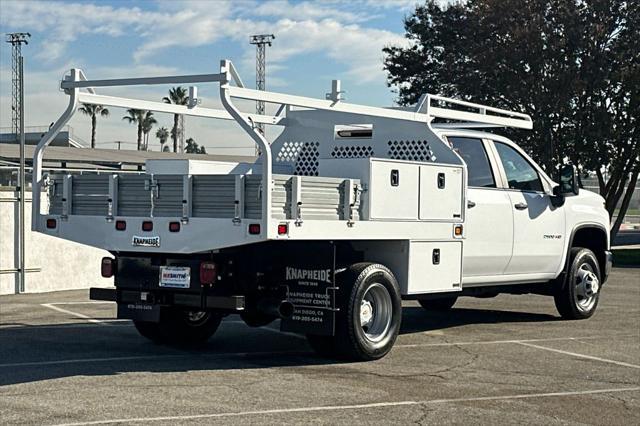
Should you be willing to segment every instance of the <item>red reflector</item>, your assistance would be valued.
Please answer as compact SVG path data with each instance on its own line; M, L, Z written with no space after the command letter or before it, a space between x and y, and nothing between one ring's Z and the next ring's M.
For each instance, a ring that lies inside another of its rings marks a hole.
M115 226L116 230L121 231L127 230L126 229L126 221L121 220L117 220L115 224Z
M217 265L212 262L202 262L200 265L200 282L203 284L212 284L216 281L217 277Z
M179 232L180 230L180 222L170 222L169 225L169 231L172 232Z
M107 257L103 257L101 263L101 273L102 277L109 278L113 276L114 274L115 259Z
M288 232L288 225L286 224L279 224L277 229L279 235L286 235Z
M149 221L144 221L142 224L142 230L148 232L153 230L153 222Z
M57 223L56 219L47 219L46 222L46 227L49 229L54 229L57 227Z
M260 224L250 224L248 230L249 230L249 234L255 235L260 234Z

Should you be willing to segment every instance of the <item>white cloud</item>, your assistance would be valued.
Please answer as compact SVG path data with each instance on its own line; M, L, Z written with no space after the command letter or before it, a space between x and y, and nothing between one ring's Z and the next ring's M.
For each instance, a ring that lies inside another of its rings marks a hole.
M370 26L369 22L385 9L411 8L414 0L365 0L354 2L333 1L293 3L289 1L161 1L154 3L154 9L142 9L123 2L114 7L88 3L30 2L9 2L1 0L0 26L7 31L28 29L41 34L37 59L45 62L38 72L27 71L28 86L27 91L28 121L37 116L37 122L27 122L31 125L46 124L54 120L65 107L67 98L57 90L60 79L72 65L83 67L82 61L72 60L68 52L79 54L68 46L86 35L99 35L112 38L126 38L126 44L138 46L131 51L133 65L119 65L111 67L84 66L89 78L115 78L130 75L146 76L187 73L186 63L172 67L161 67L148 63L155 57L171 54L171 50L228 43L243 50L240 68L253 71L256 49L248 44L248 35L258 33L276 33L275 43L268 53L268 87L284 87L288 83L282 76L295 58L311 55L329 60L342 68L343 76L355 83L375 83L383 87L385 78L382 68L382 49L385 45L406 43L403 35ZM243 134L231 123L210 124L202 120L188 119L188 133L209 148L225 140L242 138ZM112 118L101 120L99 137L103 141L123 140L135 141L135 132L120 120L121 112L114 109ZM155 100L164 95L153 88L115 89L109 92L115 95ZM9 69L3 67L0 71L2 103L8 105L8 89ZM78 116L71 122L81 136L89 134L89 124L85 117ZM219 106L216 94L201 90L206 106ZM0 114L0 124L11 122L6 107ZM171 116L160 116L160 125L171 127ZM252 146L248 139L245 146Z
M19 1L4 1L2 5L2 12L0 16L0 24L10 30L29 28L33 31L46 32L47 38L38 54L39 59L50 61L60 58L68 44L84 34L102 34L110 36L120 36L135 30L140 30L141 26L159 14L144 11L136 7L130 8L116 8L85 3L67 3Z
M274 32L277 38L277 48L269 52L270 65L283 62L295 56L312 53L326 56L346 66L348 73L365 83L381 76L381 48L388 43L404 43L403 36L391 32L364 26L367 15L351 11L350 3L322 2L291 3L287 1L252 2L181 2L179 10L173 2L160 2L157 10L150 11L137 8L104 6L82 3L4 2L1 23L11 30L19 26L48 33L37 55L40 60L52 61L62 58L70 43L85 34L99 34L112 37L135 37L141 41L132 56L136 63L141 64L158 54L175 47L185 48L201 46L230 40L241 45L245 51L246 66L252 61L253 49L246 42L249 33ZM372 9L408 3L385 0L365 9Z
M370 18L369 14L362 12L356 12L342 8L338 8L341 4L330 2L307 1L299 3L292 3L286 0L275 0L277 1L261 2L255 8L251 9L251 14L258 16L267 16L291 19L315 20L330 19L345 22L353 22L362 21Z

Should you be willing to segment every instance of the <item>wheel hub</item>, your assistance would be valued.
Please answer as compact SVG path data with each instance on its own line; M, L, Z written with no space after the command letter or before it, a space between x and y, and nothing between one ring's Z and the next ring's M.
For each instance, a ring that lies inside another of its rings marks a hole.
M391 322L393 311L391 297L387 289L381 283L372 283L364 293L363 297L360 303L360 310L359 314L360 320L360 325L364 335L369 341L376 343L382 341L386 336L391 326Z
M372 303L364 299L361 304L360 311L360 318L361 326L366 327L372 322L374 315Z
M577 287L579 295L587 298L591 297L597 294L599 290L599 281L595 273L586 269L580 268L578 271L578 280Z
M186 315L187 322L192 323L197 323L202 321L207 316L207 312L205 311L188 311L187 310Z
M589 311L596 302L600 287L600 283L597 275L589 264L585 263L580 266L576 272L575 277L575 296L578 308L583 311Z

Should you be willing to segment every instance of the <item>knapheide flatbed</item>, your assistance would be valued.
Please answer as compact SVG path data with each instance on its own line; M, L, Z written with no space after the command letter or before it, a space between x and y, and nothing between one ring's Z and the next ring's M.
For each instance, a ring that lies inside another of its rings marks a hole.
M427 94L413 110L368 107L343 102L338 80L324 100L246 89L230 61L224 60L219 74L87 81L81 70L73 69L60 85L70 99L68 108L39 143L34 156L33 193L33 230L108 250L113 256L102 259L102 276L114 278L114 289L91 289L91 299L112 300L118 303L118 317L132 319L140 334L161 343L190 344L206 341L216 330L224 314L239 314L248 325L261 326L280 318L282 330L306 334L311 345L321 354L365 360L380 358L392 348L400 327L402 298L417 299L426 310L449 310L458 297L533 293L553 296L560 315L571 320L591 317L611 266L607 216L601 196L578 189L575 166L567 165L561 171L558 185L512 141L484 130L488 128L533 128L529 115ZM257 145L261 153L255 164L184 160L148 160L144 173L42 174L42 153L82 103L97 104L235 121ZM191 86L189 105L174 105L96 94L100 86L218 83L223 110L198 107L196 86ZM235 104L237 98L279 105L275 116L242 113ZM256 124L280 126L283 130L275 140L268 142Z

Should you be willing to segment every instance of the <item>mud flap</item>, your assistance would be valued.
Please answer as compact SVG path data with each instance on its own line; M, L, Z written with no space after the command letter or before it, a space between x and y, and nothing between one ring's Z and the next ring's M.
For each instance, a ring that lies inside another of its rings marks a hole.
M288 260L280 273L281 279L286 288L287 300L294 305L294 311L292 317L281 320L281 330L284 331L318 335L333 335L335 331L336 302L335 295L337 289L335 285L335 244L319 243L315 244L307 242L303 245L297 246L297 250L288 251L287 256Z

